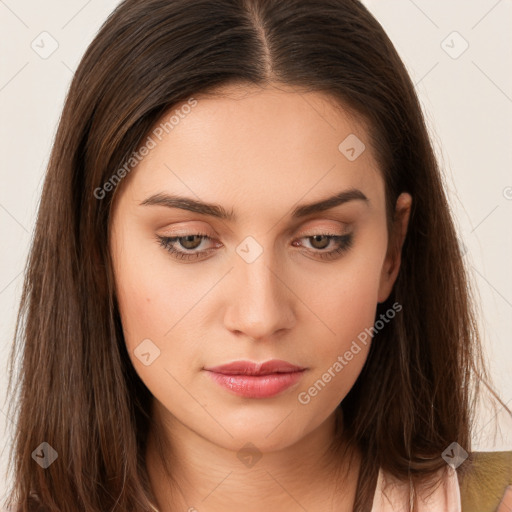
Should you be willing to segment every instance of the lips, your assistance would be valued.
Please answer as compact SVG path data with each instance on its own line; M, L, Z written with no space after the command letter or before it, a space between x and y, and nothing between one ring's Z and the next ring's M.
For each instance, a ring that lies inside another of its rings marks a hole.
M227 375L254 375L252 376L266 375L278 373L290 373L304 370L305 368L297 366L285 361L279 360L271 360L261 363L256 363L249 361L236 361L228 364L212 367L205 368L205 370Z
M261 363L257 363L249 361L238 361L223 365L204 368L212 379L218 384L232 393L247 398L269 398L277 395L289 388L298 383L306 369L282 360L272 360Z

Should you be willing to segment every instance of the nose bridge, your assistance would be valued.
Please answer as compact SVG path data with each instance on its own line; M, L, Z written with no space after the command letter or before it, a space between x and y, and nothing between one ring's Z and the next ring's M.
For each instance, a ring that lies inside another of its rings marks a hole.
M290 293L285 283L286 279L281 273L281 267L276 259L271 246L264 246L249 237L237 247L237 254L233 279L235 280L233 301L230 303L228 313L226 317L226 326L233 331L239 331L254 339L260 339L271 335L275 332L284 328L290 328L293 321L293 314Z

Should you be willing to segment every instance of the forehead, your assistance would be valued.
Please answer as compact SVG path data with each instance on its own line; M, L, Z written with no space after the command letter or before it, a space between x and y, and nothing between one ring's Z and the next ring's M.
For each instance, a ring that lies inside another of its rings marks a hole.
M363 120L348 111L326 94L318 92L305 92L282 86L277 87L231 86L218 89L212 94L194 95L194 103L183 102L174 106L158 121L149 135L155 145L130 176L131 196L140 200L151 194L162 192L182 193L192 197L224 203L229 209L234 201L256 208L277 207L276 202L292 205L298 202L308 202L346 188L360 188L368 196L382 196L383 186Z
M228 85L217 89L211 93L195 96L196 106L188 109L186 114L174 117L176 123L172 128L176 145L183 143L200 154L215 147L216 155L229 154L231 161L237 156L244 160L249 156L254 159L260 156L265 159L271 152L276 159L282 155L291 160L318 153L326 156L326 149L337 154L339 143L349 134L357 134L360 139L368 139L363 120L329 95L321 92L302 91L285 85L261 87L250 85ZM159 121L157 125L164 125L171 115L182 111L186 103L182 102L176 106ZM243 148L243 153L236 149Z

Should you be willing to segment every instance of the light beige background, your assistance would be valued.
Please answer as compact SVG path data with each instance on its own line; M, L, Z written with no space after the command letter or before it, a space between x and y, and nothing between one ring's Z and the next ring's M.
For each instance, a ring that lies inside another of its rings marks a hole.
M504 401L512 406L512 68L512 2L508 0L365 0L366 4L384 27L404 60L417 87L446 177L446 182L461 241L467 250L465 256L479 294L482 313L480 322L493 378ZM114 0L45 0L0 0L0 109L1 115L0 150L0 223L1 233L0 260L0 473L0 501L7 488L6 465L13 423L5 414L6 362L12 339L16 310L21 291L23 270L34 224L46 163L66 92L77 64L99 27L118 2ZM500 410L495 418L494 412L483 410L474 439L476 450L512 449L512 422ZM59 47L47 58L43 58L31 48L32 41L43 51L41 37L48 51L54 38ZM502 433L494 440L492 426L496 418Z

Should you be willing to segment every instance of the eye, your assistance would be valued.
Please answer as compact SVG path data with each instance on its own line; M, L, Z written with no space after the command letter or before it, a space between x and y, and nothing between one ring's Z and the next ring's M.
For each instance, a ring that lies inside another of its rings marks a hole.
M332 260L340 256L351 248L353 244L353 234L351 233L340 235L328 233L324 234L317 234L303 237L298 240L304 239L309 241L309 242L315 251L308 251L313 253L322 259ZM325 251L326 247L332 246L333 244L334 246L331 250ZM295 241L292 245L296 245Z
M161 246L171 253L171 255L177 259L186 260L191 260L200 258L216 249L205 249L198 251L197 250L201 245L205 239L212 240L207 234L201 233L194 233L176 237L169 237L157 236L157 240ZM182 249L177 248L177 245L181 245Z
M171 254L173 258L180 260L195 260L205 257L223 244L216 243L214 248L206 248L199 250L203 242L214 240L205 233L193 233L174 237L166 237L157 235L157 240L159 244ZM350 249L353 244L353 234L338 235L329 233L305 236L297 240L308 240L313 249L307 249L307 253L312 253L321 259L335 259ZM295 240L292 245L300 247L304 247L301 243L299 246ZM324 250L331 245L335 246L328 251Z

